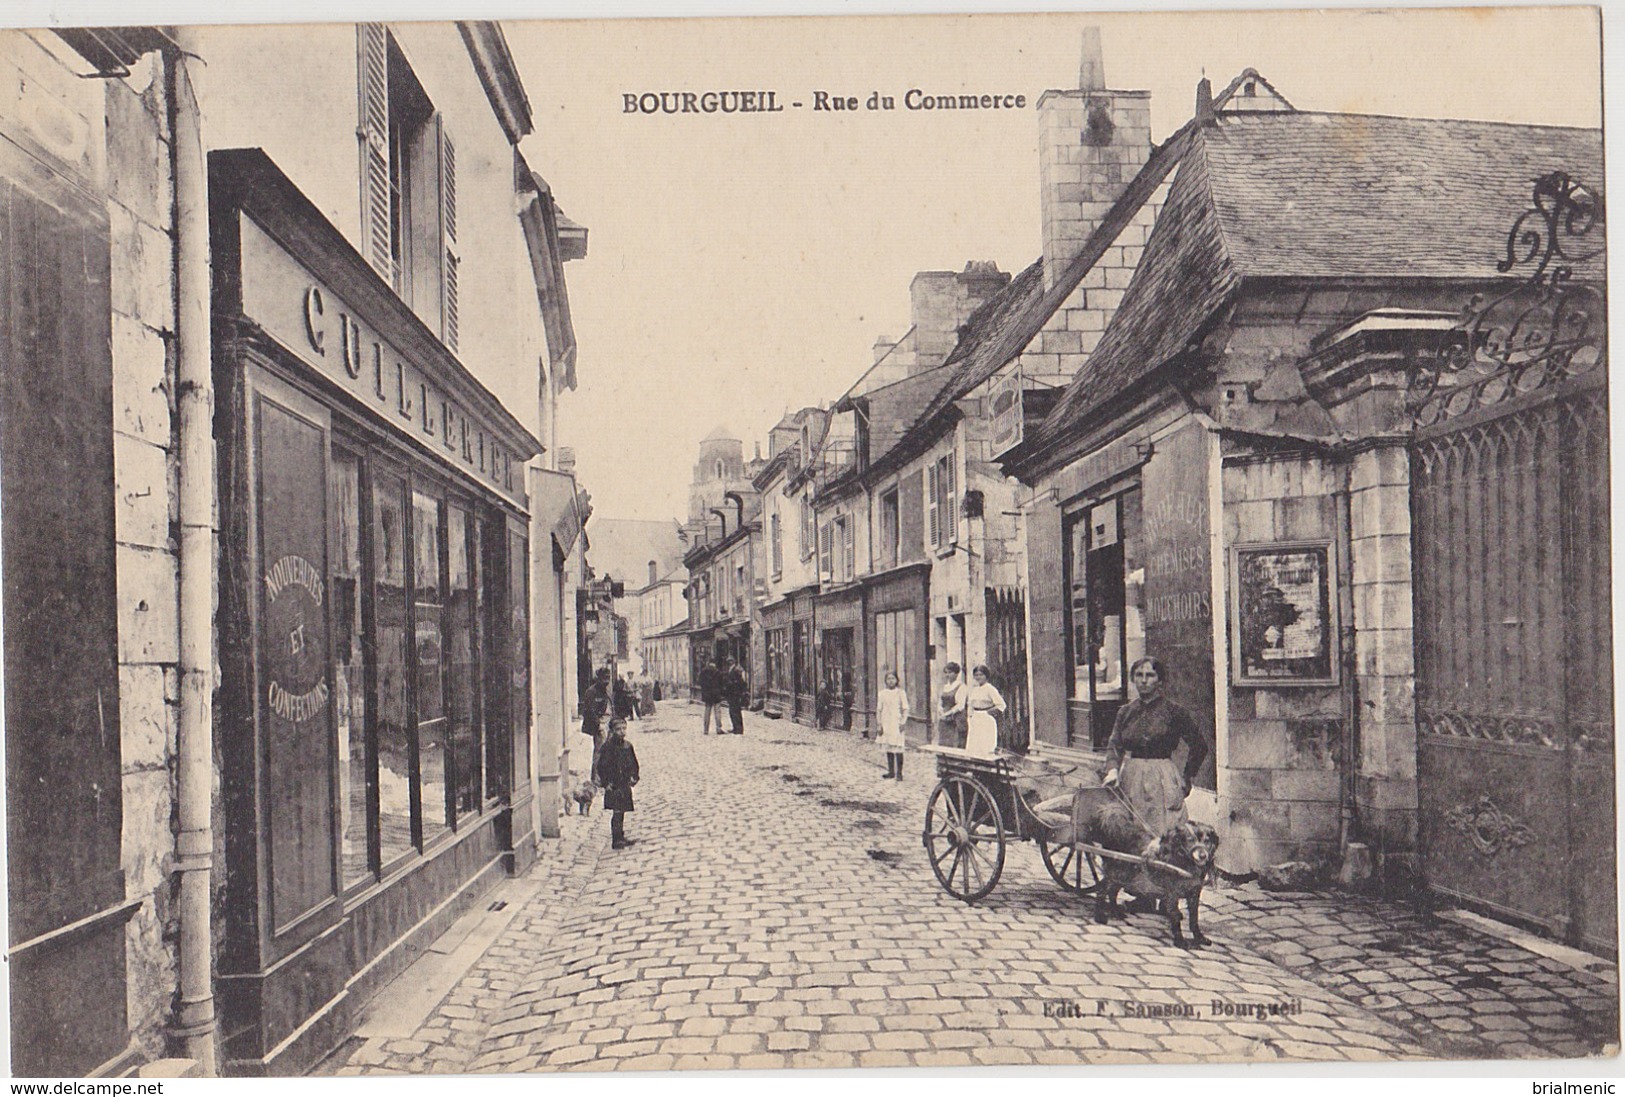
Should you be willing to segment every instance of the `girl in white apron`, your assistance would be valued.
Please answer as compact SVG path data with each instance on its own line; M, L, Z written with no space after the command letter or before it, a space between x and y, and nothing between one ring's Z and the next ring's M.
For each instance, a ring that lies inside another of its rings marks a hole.
M973 669L974 684L966 694L966 707L968 711L966 751L983 756L991 756L996 752L998 744L998 723L994 713L1003 713L1006 709L1006 703L997 689L989 682L987 668L981 664Z

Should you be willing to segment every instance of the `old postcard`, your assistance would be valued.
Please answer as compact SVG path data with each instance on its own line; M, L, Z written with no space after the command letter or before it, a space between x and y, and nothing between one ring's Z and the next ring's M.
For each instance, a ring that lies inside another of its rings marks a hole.
M10 1058L15 1075L181 1077L1232 1063L1593 1059L1619 1053L1601 12L1550 8L178 25L163 21L0 30L0 437Z

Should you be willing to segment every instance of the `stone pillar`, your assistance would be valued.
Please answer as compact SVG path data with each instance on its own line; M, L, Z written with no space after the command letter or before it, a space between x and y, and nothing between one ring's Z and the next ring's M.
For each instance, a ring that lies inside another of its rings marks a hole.
M1358 705L1359 751L1356 773L1356 800L1364 838L1372 848L1386 877L1408 868L1416 850L1417 804L1417 731L1415 703L1408 453L1403 443L1388 440L1355 455L1350 468L1350 548L1355 635L1355 688Z
M1325 408L1346 437L1360 439L1349 467L1349 547L1354 625L1357 758L1352 759L1355 799L1363 836L1376 855L1378 872L1389 882L1402 882L1415 870L1418 801L1410 486L1407 444L1412 420L1404 399L1409 378L1422 361L1438 354L1457 335L1452 314L1387 309L1374 311L1319 337L1317 352L1297 365L1308 393Z

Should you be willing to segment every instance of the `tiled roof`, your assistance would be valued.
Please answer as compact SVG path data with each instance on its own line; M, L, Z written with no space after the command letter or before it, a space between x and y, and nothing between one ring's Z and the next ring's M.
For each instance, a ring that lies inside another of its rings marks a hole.
M1201 139L1193 143L1183 158L1134 275L1101 340L1048 417L1032 433L1025 448L1032 452L1084 413L1184 348L1237 288L1240 280L1226 256L1221 228L1210 199L1210 177Z
M884 455L897 445L944 388L944 383L954 371L945 364L871 390L860 398L868 407L871 454Z
M1586 181L1603 179L1601 133L1594 130L1478 122L1299 112L1217 115L1187 150L1138 268L1100 343L1049 417L1022 447L1030 455L1072 428L1112 396L1161 367L1199 336L1246 278L1474 281L1499 277L1494 264L1504 256L1507 231L1529 204L1533 180L1559 168Z
M1601 133L1595 130L1479 122L1299 112L1294 114L1222 115L1217 126L1203 130L1215 203L1223 225L1226 249L1242 276L1493 278L1514 218L1529 206L1533 180L1559 168L1600 188L1603 178Z
M1195 124L1188 123L1153 150L1145 166L1112 205L1088 240L1046 290L1044 286L1042 257L1021 272L996 295L981 306L966 323L957 344L940 369L947 371L940 388L920 414L899 432L898 443L885 450L872 446L870 452L881 454L869 467L883 469L906 460L918 445L928 442L927 426L950 405L987 380L1025 349L1150 197L1182 155Z

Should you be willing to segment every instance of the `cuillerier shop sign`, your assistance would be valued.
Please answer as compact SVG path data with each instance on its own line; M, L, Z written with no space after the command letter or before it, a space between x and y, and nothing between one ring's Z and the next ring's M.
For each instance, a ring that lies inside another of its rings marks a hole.
M242 311L293 354L359 400L376 418L521 507L525 504L523 459L502 443L493 427L387 340L332 287L322 283L247 215L241 219Z

